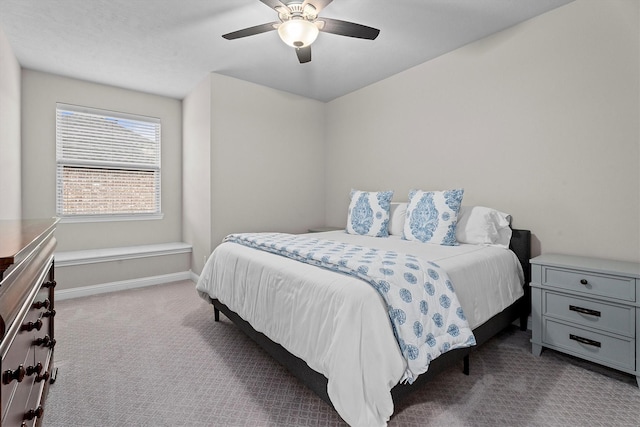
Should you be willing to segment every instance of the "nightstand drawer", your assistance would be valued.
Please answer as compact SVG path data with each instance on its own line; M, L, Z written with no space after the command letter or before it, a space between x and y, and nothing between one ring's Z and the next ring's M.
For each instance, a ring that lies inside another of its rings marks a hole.
M631 337L633 337L635 332L635 308L631 306L621 306L563 294L558 294L551 292L544 292L545 306L544 316L550 316L579 324L591 328L595 328L606 331Z
M547 345L596 362L602 362L609 366L621 368L628 371L635 371L635 340L615 337L572 326L546 319L543 337L543 345Z
M586 294L598 295L628 301L635 301L636 297L635 292L635 279L628 277L589 273L583 272L576 270L564 269L553 267L543 267L542 285L551 286L564 290L571 290Z

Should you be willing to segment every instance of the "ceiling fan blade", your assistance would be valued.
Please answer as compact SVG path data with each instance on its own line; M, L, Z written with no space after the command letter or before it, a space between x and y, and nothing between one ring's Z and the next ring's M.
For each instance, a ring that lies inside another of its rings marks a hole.
M285 4L278 0L258 0L260 1L266 5L273 9L276 9L276 7L283 7L288 9L289 8Z
M312 47L309 46L301 48L296 48L296 53L300 63L306 63L311 61L311 48Z
M247 28L226 34L225 33L222 37L228 40L232 40L240 38L254 35L274 30L277 28L273 25L278 25L280 22L272 22Z
M315 22L324 21L324 26L319 30L326 32L344 36L373 40L378 36L380 31L381 30L356 23L321 17Z
M316 14L318 13L332 2L334 0L304 0L302 4L303 9L307 4L310 4L314 6L316 10Z

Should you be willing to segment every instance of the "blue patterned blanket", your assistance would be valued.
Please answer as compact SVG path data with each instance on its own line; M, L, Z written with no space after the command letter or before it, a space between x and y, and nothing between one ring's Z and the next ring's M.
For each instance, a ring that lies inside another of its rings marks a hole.
M412 255L376 249L334 241L317 239L306 236L277 233L244 233L228 235L225 240L276 254L362 279L375 288L386 303L393 330L401 351L407 362L405 380L411 384L418 375L427 371L430 362L438 356L452 349L475 345L476 341L456 296L452 284L445 271L432 262L423 262Z

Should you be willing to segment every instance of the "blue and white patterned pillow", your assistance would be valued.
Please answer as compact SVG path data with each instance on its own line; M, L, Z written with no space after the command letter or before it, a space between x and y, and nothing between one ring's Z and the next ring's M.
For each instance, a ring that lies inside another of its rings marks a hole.
M456 225L464 191L463 189L442 191L434 191L410 190L409 199L403 233L403 239L412 240L450 246L458 245L456 238Z
M393 196L393 191L371 192L351 190L351 201L349 206L346 233L355 234L377 237L388 237L388 230L390 203Z

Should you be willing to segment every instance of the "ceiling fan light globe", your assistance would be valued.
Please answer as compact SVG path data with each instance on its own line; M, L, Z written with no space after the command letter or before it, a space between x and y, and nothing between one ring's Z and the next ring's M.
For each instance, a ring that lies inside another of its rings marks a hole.
M319 31L316 25L311 22L304 19L289 19L278 26L278 33L283 42L292 47L299 48L306 47L312 44L317 38Z

